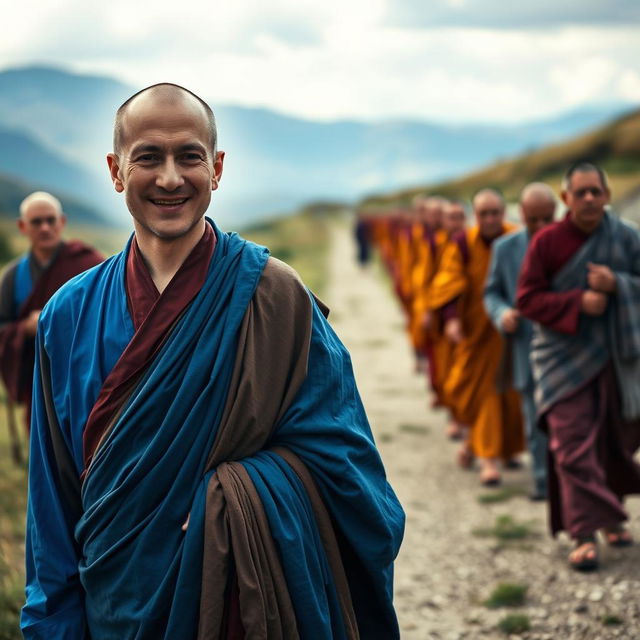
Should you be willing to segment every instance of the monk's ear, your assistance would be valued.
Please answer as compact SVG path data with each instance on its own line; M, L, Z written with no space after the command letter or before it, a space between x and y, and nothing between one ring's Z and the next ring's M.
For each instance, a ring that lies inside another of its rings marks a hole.
M211 187L212 191L217 190L222 174L225 155L225 151L220 151L216 153L213 167L214 169L212 178Z
M561 198L563 202L566 206L569 206L569 202L568 201L569 195L567 190L563 189L561 192Z
M117 192L120 193L124 191L124 185L121 178L121 174L120 170L119 161L117 155L113 153L109 153L107 156L107 162L114 187Z
M16 222L17 222L17 227L21 233L26 233L26 225L25 220L21 217L19 217Z

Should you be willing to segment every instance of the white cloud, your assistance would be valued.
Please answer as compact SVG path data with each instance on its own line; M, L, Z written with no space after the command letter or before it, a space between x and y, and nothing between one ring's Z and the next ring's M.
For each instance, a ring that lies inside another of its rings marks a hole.
M457 121L478 120L502 122L543 116L596 99L640 100L640 40L637 26L575 27L537 29L496 29L458 26L434 29L393 27L386 17L401 5L400 0L323 0L273 0L266 5L260 0L215 4L209 0L195 0L177 12L175 3L141 2L82 3L77 0L60 0L54 5L36 5L31 0L16 6L10 27L0 41L0 66L38 61L62 64L82 71L112 74L137 87L164 80L182 83L216 103L235 103L267 107L312 119L403 117ZM464 15L469 9L464 0L446 0L450 11ZM591 14L600 6L590 2Z

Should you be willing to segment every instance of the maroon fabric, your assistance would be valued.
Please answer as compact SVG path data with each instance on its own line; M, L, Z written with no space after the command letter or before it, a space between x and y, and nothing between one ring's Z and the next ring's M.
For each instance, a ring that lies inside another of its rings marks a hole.
M24 333L23 322L31 312L41 310L57 290L71 278L103 261L104 257L94 249L79 241L70 241L62 245L53 261L36 281L30 294L19 310L17 320L6 325L0 330L0 371L9 395L14 402L25 403L28 416L30 409L33 371L35 359L35 338Z
M126 284L128 300L136 332L105 381L85 427L83 437L83 448L85 467L84 476L99 443L132 387L142 374L161 346L170 329L204 284L216 241L212 227L207 223L205 232L167 286L161 294L156 290L134 236L127 261Z
M622 504L622 496L633 493L640 493L640 467L632 458L640 443L640 422L628 423L622 420L615 376L612 365L608 365L597 377L570 396L555 404L544 418L549 435L550 463L549 490L552 534L565 530L574 538L590 535L599 529L614 526L628 518Z
M537 233L532 239L521 268L516 295L517 307L524 316L556 331L568 334L576 334L581 310L582 290L578 289L564 292L551 292L551 283L555 275L581 247L589 236L575 225L568 214L563 220L552 224Z
M227 608L227 613L225 621L226 628L225 637L226 640L244 640L245 636L245 630L242 623L240 608L239 590L237 576L234 571L231 581L228 599L226 604Z

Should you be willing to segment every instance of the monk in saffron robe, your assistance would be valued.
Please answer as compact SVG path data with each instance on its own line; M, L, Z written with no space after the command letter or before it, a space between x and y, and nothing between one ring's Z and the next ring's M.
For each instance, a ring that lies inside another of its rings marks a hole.
M523 450L523 433L518 394L512 389L498 390L496 383L502 348L502 338L493 326L484 308L483 301L484 286L489 266L492 241L516 228L504 220L505 206L501 195L487 188L476 195L473 202L477 225L455 237L445 250L440 269L434 279L431 289L431 305L440 311L445 322L444 333L455 345L454 361L445 384L444 392L453 408L455 417L460 423L470 425L470 433L459 454L459 459L465 466L472 454L480 459L480 482L489 486L500 484L499 459L509 466L515 463L515 457Z
M327 308L314 298L290 267L269 257L268 250L221 230L204 215L221 177L224 153L216 150L215 119L207 104L184 88L162 83L137 93L118 110L109 167L116 191L124 193L136 229L125 250L63 286L43 310L38 327L27 539L27 598L21 621L24 638L176 640L243 638L399 638L392 598L392 567L403 532L404 514L388 483L356 388L348 354L326 320Z
M622 526L627 517L622 500L626 494L640 492L640 468L632 458L640 442L640 237L636 231L614 217L606 208L610 195L606 176L600 168L590 163L578 163L566 173L561 196L568 209L565 219L548 227L535 236L528 249L518 284L517 306L521 313L535 322L531 359L536 387L536 402L539 420L548 433L552 464L549 469L550 521L552 534L565 529L575 541L576 547L569 557L570 566L578 570L591 570L599 566L595 532L602 529L608 543L619 546L631 544L631 534Z
M444 247L448 239L446 231L442 227L443 210L447 203L445 199L436 196L426 197L422 196L414 199L414 207L419 223L416 228L414 238L414 264L411 277L412 285L410 332L414 349L419 359L421 371L427 370L430 386L434 396L434 406L442 405L441 393L437 382L438 374L434 351L434 338L431 326L431 315L428 305L428 291L439 265Z
M432 300L436 299L431 296L431 287L435 272L428 287L424 292L424 302L426 309L424 323L429 335L432 347L431 352L433 360L434 378L434 387L438 405L445 407L450 414L446 430L447 436L453 440L458 440L464 437L468 426L456 421L454 406L448 399L444 391L446 381L453 364L455 346L444 334L443 330L444 326L438 313L432 306ZM447 243L455 236L464 230L466 222L466 210L463 202L454 200L446 204L443 209L442 224L442 229L445 235L445 240L441 249L436 271L440 268L442 254Z
M24 404L27 429L29 425L33 375L35 334L39 315L45 304L60 286L72 277L101 262L104 258L98 251L77 240L65 242L61 237L66 221L60 201L48 192L34 192L25 198L20 205L19 230L30 242L30 250L9 264L5 270L0 281L0 369L7 392L13 402Z

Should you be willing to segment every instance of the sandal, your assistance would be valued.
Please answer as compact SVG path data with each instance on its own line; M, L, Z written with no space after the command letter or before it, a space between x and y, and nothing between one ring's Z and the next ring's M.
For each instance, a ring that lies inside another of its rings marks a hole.
M446 434L447 438L451 440L458 441L463 439L465 435L464 431L459 427L459 425L454 422L450 422L447 426L446 430Z
M596 570L599 564L598 552L595 537L589 537L576 540L576 548L570 554L568 558L569 566L575 570L584 572Z
M621 525L613 529L604 529L604 536L609 546L614 547L627 547L633 545L633 539L630 532Z

